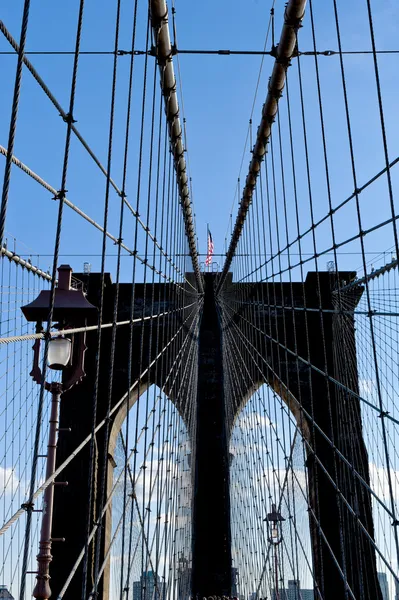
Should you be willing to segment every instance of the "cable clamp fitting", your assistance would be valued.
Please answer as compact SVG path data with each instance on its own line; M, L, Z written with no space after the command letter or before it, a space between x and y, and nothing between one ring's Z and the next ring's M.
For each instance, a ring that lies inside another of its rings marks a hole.
M276 57L276 63L280 64L287 70L291 65L291 57ZM295 54L292 55L295 56Z
M56 194L54 195L53 200L63 200L65 197L68 190L64 189L60 189L62 190L58 190Z
M298 17L289 17L288 12L286 7L284 15L284 22L287 26L292 28L296 31L300 28L302 27L302 21L304 17L303 13L302 16Z
M272 86L270 85L270 81L269 79L268 90L268 91L273 98L278 101L282 96L284 91L276 89L272 89Z
M270 56L275 57L273 58L277 59L278 43L277 45L272 45L270 52Z
M61 112L60 115L65 123L72 124L78 122L72 117L74 116L70 113L62 114Z
M32 502L28 502L21 504L21 508L26 511L32 511L34 507L34 503Z

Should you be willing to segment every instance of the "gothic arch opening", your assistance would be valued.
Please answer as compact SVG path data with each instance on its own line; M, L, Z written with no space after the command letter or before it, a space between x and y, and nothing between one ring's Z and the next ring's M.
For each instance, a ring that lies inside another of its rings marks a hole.
M139 390L132 390L129 410L126 402L122 406L113 424L110 440L108 494L113 496L107 520L107 534L105 542L105 556L108 563L108 580L109 598L118 597L123 589L129 588L134 597L152 600L176 595L189 594L191 575L191 514L192 488L190 431L181 413L176 394L172 401L168 395L155 385L143 385Z
M301 587L301 593L313 587L311 542L310 538L307 497L308 482L305 464L306 454L295 414L291 412L280 396L266 383L261 383L249 391L245 402L235 416L230 438L230 479L233 594L239 596L276 597L276 572L279 591L291 589L293 582ZM264 520L271 511L273 503L284 519L281 529L281 541L276 548L278 555L274 555L270 541L270 530L268 522Z

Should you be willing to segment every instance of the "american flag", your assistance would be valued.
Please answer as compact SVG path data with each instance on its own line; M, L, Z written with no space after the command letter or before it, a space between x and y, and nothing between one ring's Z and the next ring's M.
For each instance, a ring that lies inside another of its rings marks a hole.
M206 266L210 266L212 262L212 258L214 251L214 245L211 233L208 227L207 253L207 255L205 260L205 264Z

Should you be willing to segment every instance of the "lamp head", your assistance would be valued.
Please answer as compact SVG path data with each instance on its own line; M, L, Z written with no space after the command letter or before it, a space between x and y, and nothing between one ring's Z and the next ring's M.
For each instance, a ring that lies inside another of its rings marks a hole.
M268 522L270 529L269 528L270 533L269 540L272 544L277 545L282 541L282 536L281 523L285 520L277 509L275 504L272 504L272 511L266 515L268 516L263 520Z
M93 316L97 313L97 308L88 301L81 290L71 289L71 282L72 270L69 265L61 265L58 269L58 285L55 290L54 306L52 316L53 320L71 326L83 324L88 317ZM27 321L40 323L48 320L50 308L51 293L50 290L42 290L36 299L26 306L20 307Z
M275 525L277 524L277 523L285 521L285 518L282 517L281 513L277 511L276 506L275 504L272 504L272 509L271 513L268 513L266 519L263 519Z
M55 291L51 326L56 329L65 329L64 334L68 334L68 330L85 324L88 318L96 315L98 309L88 301L81 290L71 289L72 268L68 265L61 265L58 269L58 284ZM48 344L47 362L50 369L66 371L63 375L63 390L65 391L82 380L85 375L84 366L85 343L86 335L84 330L83 332L76 332L71 336L60 335L51 339ZM36 322L36 332L41 334L43 330L42 323L48 320L50 312L51 290L43 290L35 300L21 309L27 321ZM39 364L40 360L40 351L41 339L37 338L33 347L34 354L31 375L36 383L40 384L42 379L42 372Z

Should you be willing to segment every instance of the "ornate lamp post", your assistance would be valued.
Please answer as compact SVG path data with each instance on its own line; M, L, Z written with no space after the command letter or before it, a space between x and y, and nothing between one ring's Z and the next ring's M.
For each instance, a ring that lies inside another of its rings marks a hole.
M277 546L281 543L283 538L282 533L282 522L285 521L280 512L278 512L275 504L273 502L272 507L272 512L267 514L267 517L263 520L268 522L269 526L268 531L268 539L269 543L273 546L274 552L275 580L275 600L279 600L280 598L278 587L278 561Z
M58 269L58 286L55 291L55 295L53 315L53 328L63 332L49 341L48 348L47 362L50 369L63 372L62 383L57 382L45 383L45 389L51 393L51 412L50 416L46 473L46 479L52 476L55 470L58 425L61 394L80 382L84 376L85 332L68 334L68 329L75 328L85 325L87 317L96 313L97 309L87 301L82 291L71 288L72 268L67 265L61 265ZM37 581L32 595L39 600L46 600L51 596L49 566L52 559L51 550L52 540L51 536L54 492L54 482L45 489L43 500L43 514L39 546ZM50 290L43 290L33 302L21 308L26 320L36 322L36 333L43 333L43 322L48 320L50 301ZM42 374L39 364L40 356L41 339L36 339L33 348L33 367L30 374L36 383L41 384Z

